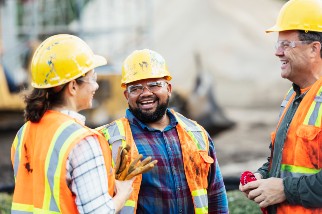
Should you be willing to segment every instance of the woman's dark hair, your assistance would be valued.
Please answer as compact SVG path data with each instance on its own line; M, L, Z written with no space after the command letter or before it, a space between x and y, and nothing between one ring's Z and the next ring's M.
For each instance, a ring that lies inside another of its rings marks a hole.
M322 44L322 32L318 32L312 31L305 32L304 30L299 30L299 40L302 41L310 41L312 42L316 41L320 42L321 46ZM322 57L322 49L321 47L320 53L321 59Z
M54 89L55 88L41 89L34 88L29 94L25 95L24 100L26 104L26 107L24 113L25 121L38 122L39 122L45 112L53 106L63 104L63 98L62 93L64 90L64 86L59 92L55 92Z
M52 88L44 89L36 89L38 88L33 89L30 93L24 96L24 102L26 103L26 107L24 113L25 121L38 122L39 122L42 117L46 111L46 110L50 109L54 106L58 106L63 104L64 103L63 92L65 90L65 86L70 83L67 83L64 85ZM76 79L75 78L76 83L80 85L84 83L81 80L82 76Z

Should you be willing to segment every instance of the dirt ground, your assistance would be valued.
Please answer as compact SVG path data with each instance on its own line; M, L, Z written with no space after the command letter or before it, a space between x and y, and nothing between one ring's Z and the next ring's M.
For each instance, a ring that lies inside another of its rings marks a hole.
M272 109L225 109L225 112L228 117L236 122L235 128L220 134L214 138L215 145L220 166L224 177L238 177L243 170L256 170L266 159L269 153L268 149L270 132L274 129L278 112ZM8 131L0 131L0 187L13 185L14 182L12 169L10 159L10 150L11 144L17 130L12 130Z

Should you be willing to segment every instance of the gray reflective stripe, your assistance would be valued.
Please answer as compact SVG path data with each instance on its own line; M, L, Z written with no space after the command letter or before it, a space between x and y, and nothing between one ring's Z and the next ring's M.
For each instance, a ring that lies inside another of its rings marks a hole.
M12 210L11 209L11 214L33 214L33 212L22 211Z
M294 92L294 89L292 88L290 89L289 90L284 100L282 101L279 114L279 118L281 117L287 104L291 97Z
M308 123L308 125L312 125L314 126L318 118L319 112L321 106L322 98L321 99L322 91L320 95L321 96L316 96L315 100L313 101L316 101L312 103L312 104L316 103L313 111L310 116Z
M83 128L82 126L76 123L72 123L71 125L67 126L57 138L58 139L54 142L54 146L50 160L48 168L48 172L47 176L48 182L50 185L51 193L55 192L54 191L54 181L57 167L58 163L58 156L52 154L56 154L63 155L65 154L60 154L60 151L63 145L70 136L70 135L78 130ZM50 203L50 210L59 212L59 209L55 200L53 194L51 194Z
M320 96L316 96L315 99L315 101L321 103L322 101L322 92Z
M193 196L193 200L196 208L199 208L208 207L208 195L202 195L200 196Z
M122 214L130 214L134 213L134 207L128 206L124 206L119 213Z
M125 140L125 136L122 136L116 122L107 127L107 131L108 131L110 138L108 139L107 137L106 139L112 147L112 156L115 164L116 162L116 160L119 146L122 145L122 140Z
M285 107L287 105L288 101L287 100L283 100L281 106L281 107Z
M281 177L281 178L290 177L294 177L298 178L302 176L308 176L313 174L311 173L300 173L296 172L298 173L286 171L280 171Z
M117 141L122 140L120 141L125 140L125 136L120 135L114 136L110 135L112 136L109 138L109 143L110 145L116 142Z
M17 134L18 140L18 141L15 152L14 161L14 177L16 177L18 169L20 163L20 159L19 154L21 154L22 148L20 148L21 145L23 140L22 137L22 135L24 131L27 126L28 123L27 123L23 125L19 130Z
M180 119L179 123L181 120L184 124L184 126L187 131L192 133L195 138L196 138L197 142L194 142L198 144L197 147L201 150L208 150L208 148L206 148L206 143L204 140L203 135L203 131L200 126L195 123L189 119L178 113L175 113L175 115Z

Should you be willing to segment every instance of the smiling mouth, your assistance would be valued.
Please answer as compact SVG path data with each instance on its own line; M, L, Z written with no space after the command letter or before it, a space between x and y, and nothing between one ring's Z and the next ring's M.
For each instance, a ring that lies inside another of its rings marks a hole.
M156 104L157 100L149 100L147 101L142 101L138 103L139 107L143 110L150 110L154 108L155 106L155 102Z

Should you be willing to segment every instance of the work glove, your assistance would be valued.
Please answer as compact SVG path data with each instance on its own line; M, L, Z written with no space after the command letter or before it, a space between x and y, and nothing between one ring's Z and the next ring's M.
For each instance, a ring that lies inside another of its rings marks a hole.
M142 161L139 161L143 158L142 154L139 154L131 163L128 159L128 154L130 150L130 147L131 146L127 145L123 148L121 145L118 149L117 157L115 165L115 178L118 180L129 180L136 176L137 175L142 174L146 172L151 170L155 165L157 162L157 160L153 160L153 162L150 156L146 158Z

